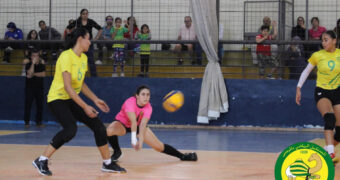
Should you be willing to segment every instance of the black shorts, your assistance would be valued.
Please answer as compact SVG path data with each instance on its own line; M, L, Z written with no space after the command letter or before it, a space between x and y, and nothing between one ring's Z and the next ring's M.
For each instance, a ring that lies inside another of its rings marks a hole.
M115 119L114 121L116 121L120 123L125 127L126 133L131 133L131 128L126 127L123 123L118 120ZM139 134L139 124L137 127L137 134ZM148 127L148 126L147 125L147 127Z
M333 106L336 105L340 104L340 87L337 87L339 88L333 90L329 90L318 87L316 87L314 93L315 102L318 103L318 101L322 98L326 98L330 100Z

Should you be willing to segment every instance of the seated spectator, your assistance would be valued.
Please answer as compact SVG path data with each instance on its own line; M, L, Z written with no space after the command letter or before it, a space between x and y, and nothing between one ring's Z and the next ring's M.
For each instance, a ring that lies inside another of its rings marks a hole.
M61 39L61 35L57 30L52 27L47 27L45 21L41 20L40 22L39 20L39 26L41 30L40 29L39 34L40 40L59 40ZM47 60L47 50L51 50L51 54L53 62L54 61L56 61L58 57L57 50L59 49L59 45L54 43L52 44L51 44L43 46L43 50L42 55L44 60ZM51 38L49 38L49 34L51 28Z
M337 48L340 48L340 19L338 19L337 22L337 24L335 28L334 29L335 34L336 32L337 38Z
M38 43L37 43L30 42L25 44L25 49L24 54L26 58L23 61L23 65L22 76L26 76L25 68L27 63L29 62L30 54L28 53L34 49L40 50L40 47ZM38 40L38 34L36 30L31 30L27 35L27 36L26 40L30 40L31 41L36 40L34 41Z
M26 70L25 93L25 104L24 115L25 127L29 126L31 109L34 99L36 102L36 117L35 119L37 127L42 125L42 123L43 101L44 97L44 78L46 74L45 73L45 65L44 60L40 59L39 56L39 50L35 49L29 51L29 56L28 61L29 61L26 65Z
M9 22L7 25L7 29L9 30L5 33L4 40L22 40L23 38L23 33L21 29L17 28L15 23L14 22ZM8 63L10 62L11 52L12 51L15 49L21 48L19 44L7 44L9 45L4 45L4 52L3 61L4 63Z
M273 67L270 72L267 76L268 79L274 79L273 74L273 73L277 71L277 69L279 66L279 62L275 55L274 57L271 52L271 45L262 43L266 40L270 40L274 39L277 35L277 32L276 23L274 20L273 25L274 34L272 35L269 34L269 26L264 25L261 27L262 33L256 36L256 39L257 45L256 52L258 61L260 78L264 78L265 72L265 68L268 64L269 65Z
M197 38L195 30L193 26L192 25L192 20L190 16L186 16L184 19L184 22L185 24L181 26L179 32L177 40L197 40ZM176 44L174 50L176 54L177 52L178 58L178 65L182 65L183 63L183 59L181 51L183 50L183 51L187 50L188 51L192 62L190 63L195 64L195 60L193 59L194 45L195 44ZM201 59L198 59L199 62L196 62L200 65L202 64ZM200 45L197 45L197 49L201 49L202 48L198 47Z
M309 40L321 40L322 34L322 33L327 31L326 28L319 25L319 21L318 17L313 17L311 20L312 27L308 32ZM309 45L307 46L308 52L305 53L308 53L308 58L314 52L315 52L321 49L322 48L321 45L320 45L314 44L316 45Z
M130 30L129 31L129 32L124 33L124 38L128 40L134 39L132 38L135 37L137 32L139 32L139 30L135 17L129 16L125 22L124 20L124 27ZM135 52L137 52L140 47L140 45L138 44L127 44L128 55L131 57L133 57ZM131 37L131 32L132 30L133 37ZM133 24L133 26L130 25Z
M300 75L304 69L307 64L306 60L305 62L304 49L302 45L290 45L287 52L288 57L287 66L288 66L290 71L289 78L292 79L299 79ZM296 36L291 40L296 41L301 41L300 37L298 36Z
M291 37L291 38L295 38L293 37L298 36L301 40L305 40L305 36L306 32L305 34L306 31L305 22L304 18L300 16L300 17L297 18L297 24L296 26L292 28Z
M111 34L111 30L113 26L113 17L109 15L110 16L106 16L105 21L106 21L106 25L102 27L103 32L99 38L101 40L112 40ZM98 43L97 45L98 49L98 59L95 63L95 64L100 65L102 64L104 52L103 54L103 47L105 46L109 52L109 50L112 50L112 44L109 43L101 44Z
M65 40L66 36L72 32L75 28L75 23L74 25L75 20L74 19L70 19L68 22L68 24L64 31L62 39Z

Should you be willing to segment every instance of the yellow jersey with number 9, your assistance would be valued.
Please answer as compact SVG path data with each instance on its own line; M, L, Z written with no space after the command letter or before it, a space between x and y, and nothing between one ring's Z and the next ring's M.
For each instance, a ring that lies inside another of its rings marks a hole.
M308 61L310 63L315 66L317 66L317 82L316 86L325 89L330 90L338 88L340 85L340 49L337 49L333 52L328 52L325 50L321 50L317 52L314 53Z
M72 49L70 49L61 53L56 63L56 65L54 77L47 97L47 102L50 102L56 100L65 100L70 99L70 97L64 88L64 83L62 73L66 71L70 73L71 75L71 85L74 90L79 94L80 93L87 69L87 57L83 52L80 57L76 55Z

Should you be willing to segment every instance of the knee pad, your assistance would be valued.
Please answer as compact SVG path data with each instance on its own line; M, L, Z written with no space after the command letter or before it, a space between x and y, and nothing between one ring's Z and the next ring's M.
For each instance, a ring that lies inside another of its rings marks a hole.
M335 131L334 139L339 142L340 142L340 126L336 126Z
M326 113L323 118L324 118L325 123L324 128L324 130L334 130L335 126L336 120L334 113Z
M93 129L94 131L96 144L99 148L99 146L103 146L103 145L107 144L107 134L105 126L102 124L98 126Z

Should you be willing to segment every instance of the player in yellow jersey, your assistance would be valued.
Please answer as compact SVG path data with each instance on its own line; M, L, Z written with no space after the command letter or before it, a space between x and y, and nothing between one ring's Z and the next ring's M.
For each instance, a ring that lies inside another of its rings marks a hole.
M57 133L53 138L50 143L41 156L34 160L32 163L39 173L43 175L51 176L52 174L48 167L48 160L54 153L58 149L65 143L71 140L76 135L77 129L77 121L82 122L91 129L94 133L96 144L103 159L102 171L107 172L125 172L125 169L120 167L119 165L112 161L111 161L109 149L107 143L106 129L101 120L97 117L98 113L96 109L86 103L78 94L81 92L91 100L102 111L107 113L110 110L106 103L95 95L84 82L85 74L87 70L87 56L83 53L88 50L91 43L90 40L90 34L86 29L78 28L67 37L66 48L68 49L63 52L58 59L56 65L55 75L48 94L48 106L62 127L62 130Z
M322 116L324 120L324 132L326 144L325 149L330 155L334 162L339 160L335 156L334 148L340 141L340 49L336 49L336 34L332 31L327 31L322 34L322 45L324 49L314 53L308 61L309 62L307 66L302 73L299 80L296 90L296 103L300 106L301 94L301 89L304 83L308 76L315 66L317 67L317 80L314 95L317 107Z

